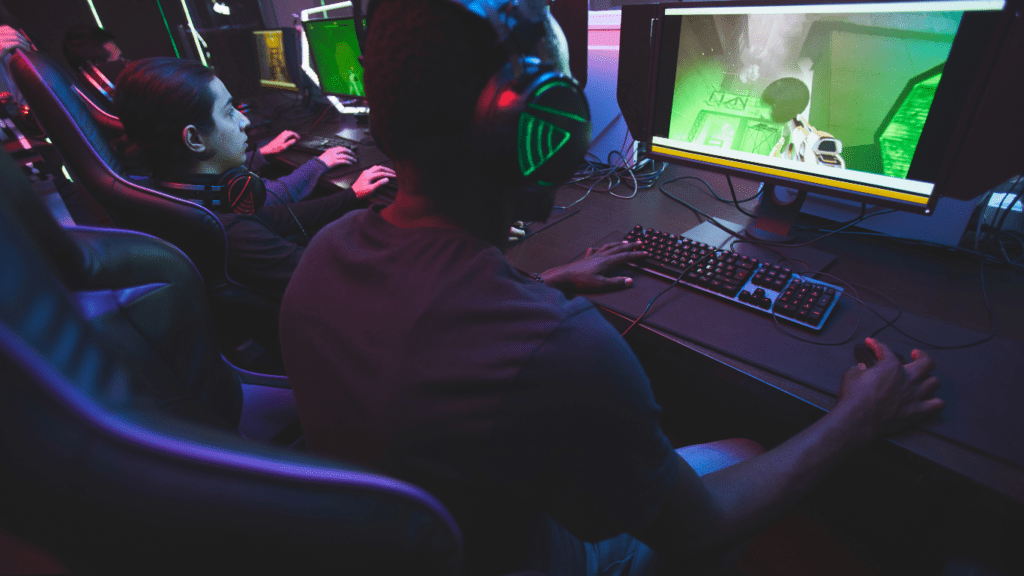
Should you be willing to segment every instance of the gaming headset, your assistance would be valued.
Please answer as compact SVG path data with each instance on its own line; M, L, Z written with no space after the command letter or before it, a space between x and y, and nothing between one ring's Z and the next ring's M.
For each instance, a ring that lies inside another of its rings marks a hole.
M156 184L180 198L192 201L197 200L205 207L215 212L224 213L255 214L265 204L267 191L261 178L244 167L231 169L216 177L195 176L192 183L165 182L161 181ZM210 179L209 184L201 181L205 179Z
M515 183L524 191L517 204L516 218L527 221L545 219L552 209L554 198L553 191L576 172L590 144L591 127L589 107L582 90L573 78L556 70L553 64L534 56L539 42L545 35L545 21L549 16L544 0L452 0L490 23L508 54L509 62L490 79L478 97L474 117L472 150L478 151L480 161L508 181ZM368 26L372 24L372 15L379 0L371 0L367 13ZM356 14L357 26L363 20ZM358 10L358 1L352 5Z

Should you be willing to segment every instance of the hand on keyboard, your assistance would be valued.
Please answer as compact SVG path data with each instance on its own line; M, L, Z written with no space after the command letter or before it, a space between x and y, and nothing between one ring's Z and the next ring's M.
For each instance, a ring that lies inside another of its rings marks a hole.
M396 178L396 174L393 169L385 166L377 165L363 171L352 185L352 189L357 198L362 198L372 193L382 186Z
M590 292L626 288L632 286L632 277L609 277L604 273L620 265L645 258L648 254L642 251L643 247L639 242L612 242L595 249L590 247L582 259L545 271L541 275L545 283L551 286L576 292Z
M294 131L284 130L269 142L260 148L260 152L265 156L280 153L289 148L300 139L300 135Z
M343 146L339 146L330 148L323 152L318 158L325 163L329 169L344 164L353 164L357 162L357 157L351 150Z

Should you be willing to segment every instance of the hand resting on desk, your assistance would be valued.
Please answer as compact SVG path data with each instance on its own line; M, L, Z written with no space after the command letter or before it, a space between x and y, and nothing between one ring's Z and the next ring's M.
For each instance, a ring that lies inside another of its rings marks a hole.
M844 374L840 388L838 407L848 408L861 419L860 428L872 438L886 435L905 427L924 416L936 413L944 408L944 401L932 396L939 386L939 380L930 374L935 366L934 361L925 353L919 350L912 350L910 363L903 364L901 357L878 340L867 338L865 342L878 361L871 367L862 362L852 367Z
M620 276L614 277L605 276L605 273L617 266L646 257L647 253L641 251L643 247L641 243L611 242L596 249L589 248L582 259L548 270L540 274L546 285L575 292L588 292L626 288L632 286L632 278Z

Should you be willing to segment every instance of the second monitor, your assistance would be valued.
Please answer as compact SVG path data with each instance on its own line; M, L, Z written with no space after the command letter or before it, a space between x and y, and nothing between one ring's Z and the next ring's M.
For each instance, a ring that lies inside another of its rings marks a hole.
M303 25L313 62L320 80L321 88L325 94L346 98L363 98L365 94L363 83L363 68L359 60L361 53L355 30L355 19L350 18L341 18L305 21Z
M261 87L291 91L298 91L301 75L296 31L291 28L253 31L259 72L260 83Z

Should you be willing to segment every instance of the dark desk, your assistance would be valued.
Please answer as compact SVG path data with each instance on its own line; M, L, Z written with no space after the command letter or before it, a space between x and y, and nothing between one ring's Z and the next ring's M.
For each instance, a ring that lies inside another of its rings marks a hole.
M342 115L332 107L325 111L304 113L293 111L285 117L276 116L264 127L259 137L261 141L268 140L283 130L293 130L303 135L328 136L337 136L360 143L357 150L358 162L352 165L344 165L333 168L321 177L320 182L323 186L349 188L363 170L379 164L391 166L390 161L374 144L365 121L358 121L353 115ZM315 156L308 152L296 150L287 150L276 156L275 160L290 166L297 167ZM270 110L282 97L261 99L261 108Z
M1023 504L1024 497L1024 420L1016 415L1024 406L1024 327L1024 279L1012 270L984 267L989 301L997 318L995 339L963 350L936 350L913 342L888 328L878 337L908 355L911 348L921 347L936 359L943 385L938 394L948 405L941 418L889 439L890 444ZM837 341L852 333L856 339L840 346L815 346L790 339L775 330L772 319L679 286L660 298L627 340L653 342L670 350L681 375L694 371L715 376L762 399L781 410L819 415L834 405L840 376L853 363L852 344L870 334L883 323L866 309L855 331L856 307L849 303L827 326L819 338L791 327L792 332L825 341ZM877 289L897 302L904 312L898 327L930 342L950 344L968 343L988 333L988 318L982 296L978 262L943 250L913 246L871 237L836 235L813 245L838 257L827 272L846 281ZM576 206L580 211L511 247L507 255L515 267L536 273L580 256L587 249L638 224L680 234L699 223L694 213L663 195L656 186L627 201L596 192ZM621 331L643 310L649 300L666 286L665 281L634 273L635 286L627 291L591 297ZM695 180L669 184L669 190L710 214L740 224L749 220L729 205L718 202ZM760 334L773 339L769 348L729 348L714 340L730 329L741 339ZM728 190L724 176L670 167L661 182L682 174L703 176L724 196ZM884 311L893 305L865 288L856 287L861 299ZM690 324L725 324L707 339L694 337ZM559 192L557 204L564 205L580 197L586 190L567 186ZM756 193L755 183L734 179L740 199Z

